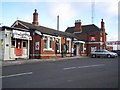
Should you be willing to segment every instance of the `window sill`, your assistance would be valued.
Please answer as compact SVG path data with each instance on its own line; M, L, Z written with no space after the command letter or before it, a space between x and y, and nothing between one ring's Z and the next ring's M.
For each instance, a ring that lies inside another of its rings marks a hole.
M11 46L11 48L15 48L15 46Z
M43 49L43 51L55 51L52 49Z

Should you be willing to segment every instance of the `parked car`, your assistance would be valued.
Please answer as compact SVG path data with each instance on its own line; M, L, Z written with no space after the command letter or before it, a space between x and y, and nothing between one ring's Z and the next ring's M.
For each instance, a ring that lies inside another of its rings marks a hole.
M118 54L119 57L120 55L120 50L113 50L110 52L114 52Z
M92 52L91 53L91 57L95 58L96 57L106 57L110 58L113 57L117 57L119 55L117 53L111 52L107 50L96 50Z

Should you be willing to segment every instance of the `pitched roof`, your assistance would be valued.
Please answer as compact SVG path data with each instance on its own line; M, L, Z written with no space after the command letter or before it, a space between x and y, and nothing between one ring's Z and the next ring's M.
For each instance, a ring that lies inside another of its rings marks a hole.
M30 29L28 30L37 30L44 34L52 35L57 36L62 36L71 38L75 38L79 40L81 39L73 34L66 32L64 32L53 29L46 27L42 26L38 26L30 23L18 20L15 22L18 22L22 24L28 28Z
M102 32L102 30L95 25L93 24L89 24L91 25L83 25L82 28L82 32L78 33L80 34L87 33L98 32ZM76 27L68 27L65 32L74 33L74 28Z

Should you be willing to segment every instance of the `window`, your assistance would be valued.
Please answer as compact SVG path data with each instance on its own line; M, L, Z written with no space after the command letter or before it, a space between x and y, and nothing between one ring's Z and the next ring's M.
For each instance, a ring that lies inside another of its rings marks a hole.
M66 41L67 48L67 52L71 52L71 43L70 39Z
M52 41L53 41L51 37L50 36L49 47L52 48Z
M102 37L100 37L100 41L102 41Z
M80 51L83 51L83 47L84 49L83 44L79 44L81 45L80 49L82 50Z
M14 47L15 47L15 40L12 40L11 42L11 46Z
M23 41L23 48L26 48L27 46L27 42L25 41Z
M46 36L44 39L44 48L47 49L48 45L48 38Z
M52 47L53 39L54 38L45 36L44 39L44 50L52 50Z
M70 41L68 39L66 44L67 46L67 52L69 52L69 43Z
M60 39L56 39L56 48L57 52L60 52Z

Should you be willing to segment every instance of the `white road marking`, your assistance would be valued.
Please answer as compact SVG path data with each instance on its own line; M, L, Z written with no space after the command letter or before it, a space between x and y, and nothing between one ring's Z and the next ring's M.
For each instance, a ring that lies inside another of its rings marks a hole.
M74 80L67 80L67 82L72 82Z
M74 69L78 67L70 67L68 68L64 68L64 70L69 69Z
M15 74L4 76L0 76L0 78L5 78L14 77L18 76L25 75L33 74L33 72L26 72L28 73L23 73Z
M78 68L84 68L93 67L104 66L104 64L100 64L96 65L92 65L84 66L75 67L63 68L65 70L73 69Z
M104 66L104 64L100 64L96 65L92 65L84 66L77 67L79 68L83 68L94 67L100 66Z

